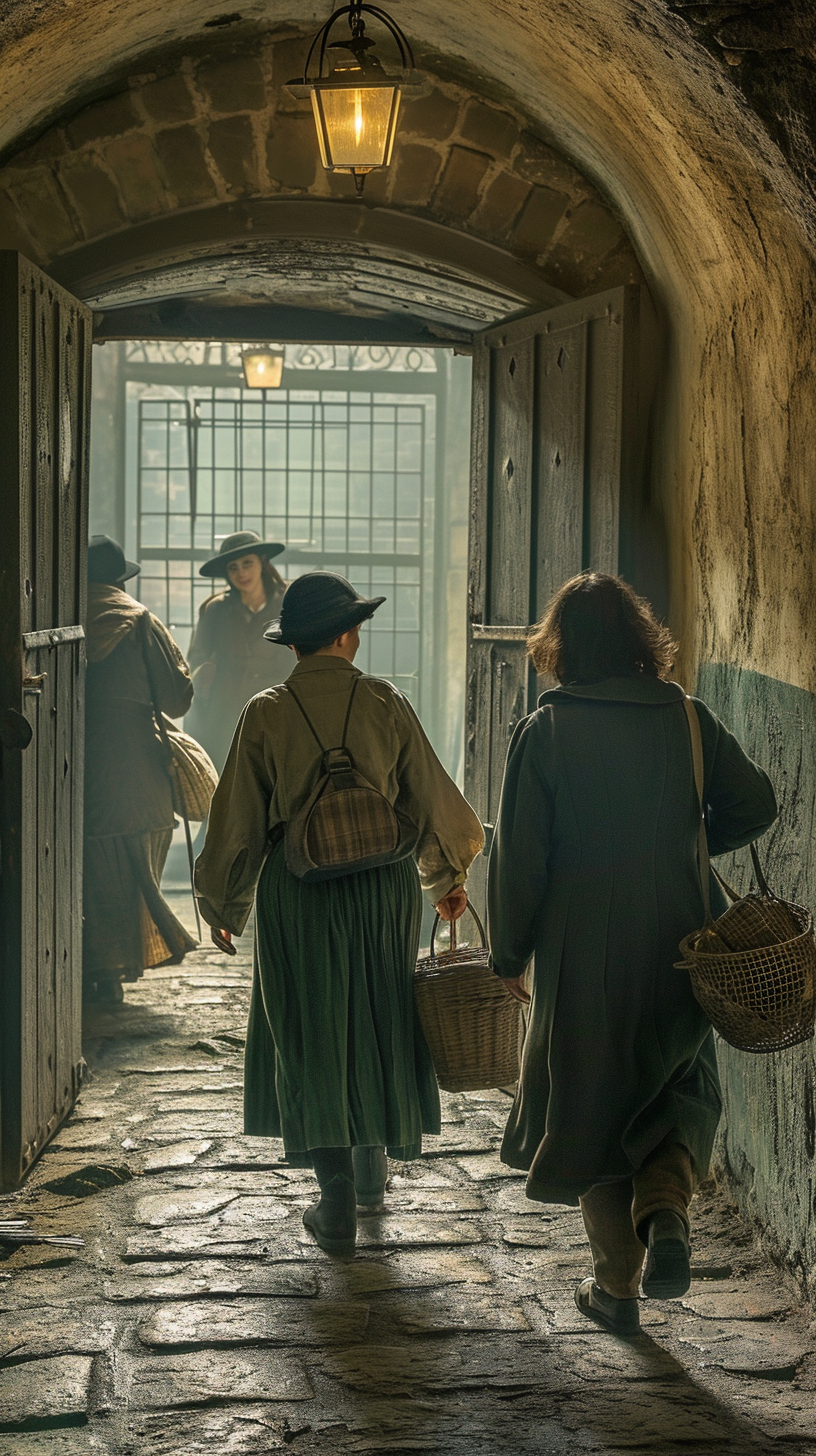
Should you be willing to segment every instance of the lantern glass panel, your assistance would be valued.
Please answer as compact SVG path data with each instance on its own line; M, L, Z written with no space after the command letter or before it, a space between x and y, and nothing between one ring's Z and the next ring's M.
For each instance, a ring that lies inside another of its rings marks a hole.
M246 388L279 388L281 384L284 357L282 352L261 350L253 352L246 351L241 355Z
M399 103L399 89L393 86L367 86L355 87L346 85L341 87L321 86L313 88L312 99L323 164L330 169L376 168L387 166L390 160Z

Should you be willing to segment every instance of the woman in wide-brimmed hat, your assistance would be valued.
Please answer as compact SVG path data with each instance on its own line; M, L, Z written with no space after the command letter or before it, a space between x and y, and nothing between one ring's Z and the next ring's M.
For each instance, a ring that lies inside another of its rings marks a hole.
M272 649L264 639L265 627L279 614L285 583L270 559L284 551L283 543L264 541L253 531L240 531L224 538L219 553L202 564L199 575L227 579L228 588L217 591L203 602L188 653L196 696L184 726L201 742L220 771L223 765L241 709L256 692L281 682L291 668L291 655L281 648Z
M178 962L195 945L160 893L161 875L173 833L174 819L170 784L155 727L151 701L151 682L157 708L175 718L185 712L193 696L190 676L180 652L165 626L125 590L123 584L139 572L139 564L126 560L120 545L105 535L93 536L88 552L87 673L86 679L83 949L84 998L114 1002L122 999L121 981L135 982L147 967Z
M195 869L201 910L220 949L232 952L231 935L242 933L255 898L257 951L245 1066L245 1132L283 1138L289 1163L315 1167L322 1199L306 1211L304 1222L325 1250L342 1254L354 1251L357 1206L380 1208L387 1174L386 1149L400 1160L420 1156L423 1133L440 1131L438 1091L429 1053L414 1011L413 981L421 918L420 882L445 919L456 918L464 910L466 871L484 841L481 823L438 761L406 697L388 682L359 672L353 665L361 623L375 612L385 598L363 598L343 577L316 571L294 581L284 596L280 619L268 633L271 642L292 645L298 660L286 684L257 695L244 710L213 802L205 847ZM356 768L416 830L416 847L408 857L316 882L299 878L287 868L283 829L306 801L322 775L323 748L344 744Z

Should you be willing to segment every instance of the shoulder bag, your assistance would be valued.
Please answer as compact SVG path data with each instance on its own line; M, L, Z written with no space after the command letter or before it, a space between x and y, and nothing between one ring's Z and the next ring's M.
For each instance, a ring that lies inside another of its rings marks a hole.
M194 862L190 821L202 821L206 818L218 780L217 770L204 749L191 735L176 727L160 710L147 645L147 634L150 630L150 612L145 610L141 619L143 656L148 682L152 711L158 737L163 750L165 768L170 782L173 810L184 820L188 859L199 940L203 937L194 884Z

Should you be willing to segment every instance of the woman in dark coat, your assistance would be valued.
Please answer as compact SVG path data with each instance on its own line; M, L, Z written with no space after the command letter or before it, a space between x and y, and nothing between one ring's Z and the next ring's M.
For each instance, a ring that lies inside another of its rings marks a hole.
M535 956L532 1000L521 1077L501 1151L505 1163L528 1172L527 1195L544 1202L581 1205L596 1273L579 1287L575 1299L582 1313L620 1334L639 1328L637 1292L645 1254L644 1294L676 1298L689 1286L688 1207L696 1182L706 1174L721 1107L712 1032L683 972L674 969L680 938L701 925L705 916L696 851L699 815L684 691L667 678L675 646L644 603L618 578L586 573L563 586L530 639L529 652L539 673L553 674L561 685L541 696L537 710L517 726L510 746L489 870L490 947L494 969L516 996L529 1000L522 981L527 963ZM736 849L763 834L778 812L770 780L702 701L694 700L702 737L707 835L712 856ZM711 900L726 908L715 886Z
M228 579L228 589L215 593L203 602L188 654L196 696L184 727L201 743L221 772L236 724L245 705L257 692L281 682L291 669L291 655L286 648L273 646L263 637L270 620L279 615L285 583L269 559L285 549L281 543L263 542L254 531L240 531L223 539L220 553L200 566L201 576Z
M180 717L190 705L193 689L183 656L164 625L122 589L125 581L140 571L138 564L126 561L120 545L106 536L94 536L89 549L85 753L83 986L86 999L122 1000L122 981L135 982L147 967L178 963L195 944L161 895L160 882L175 823L170 784L153 717L150 682L155 690L157 707L171 717Z

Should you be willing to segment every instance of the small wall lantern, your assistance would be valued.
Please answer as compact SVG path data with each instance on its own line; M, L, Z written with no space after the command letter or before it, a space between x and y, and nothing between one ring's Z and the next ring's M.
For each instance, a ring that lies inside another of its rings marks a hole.
M246 388L279 388L281 384L284 359L284 347L279 345L248 346L241 351L241 361Z
M380 7L354 0L334 12L312 41L302 79L290 82L287 89L296 97L310 96L322 163L329 172L352 174L358 195L362 194L365 177L373 170L387 167L391 161L402 90L417 86L412 49L402 31ZM365 33L364 12L381 21L397 43L402 69L399 75L388 75L373 52L374 42ZM329 42L329 33L342 16L347 17L351 35L349 39ZM326 49L350 52L327 70ZM311 79L308 72L317 51L316 75Z

